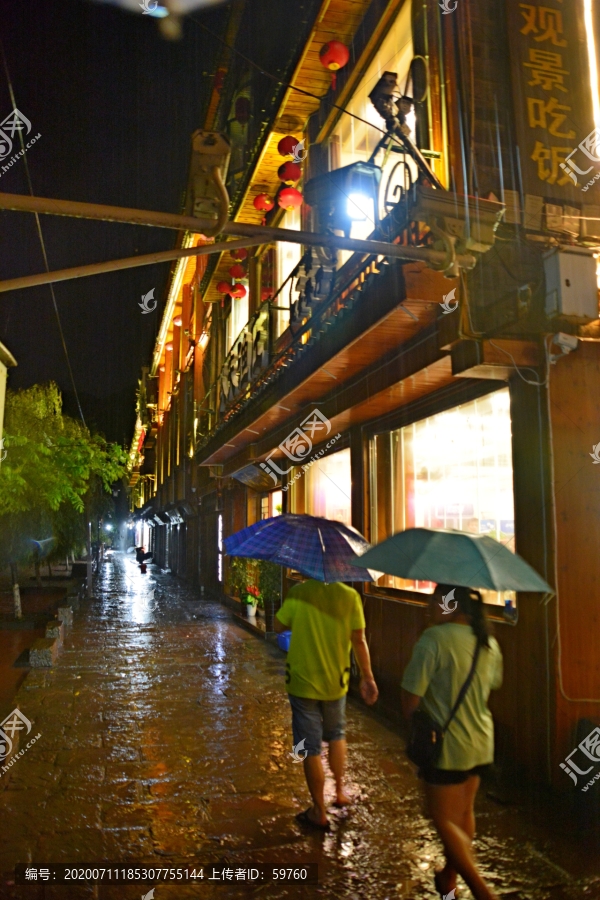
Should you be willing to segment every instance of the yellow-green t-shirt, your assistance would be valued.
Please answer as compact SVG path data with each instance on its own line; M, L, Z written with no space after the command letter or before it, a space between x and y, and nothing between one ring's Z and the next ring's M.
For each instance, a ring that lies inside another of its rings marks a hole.
M291 629L292 633L286 668L286 688L289 694L299 697L318 700L338 700L347 693L350 676L350 655L352 631L365 628L365 619L360 596L353 588L341 583L327 584L312 580L293 586L276 616L281 623Z

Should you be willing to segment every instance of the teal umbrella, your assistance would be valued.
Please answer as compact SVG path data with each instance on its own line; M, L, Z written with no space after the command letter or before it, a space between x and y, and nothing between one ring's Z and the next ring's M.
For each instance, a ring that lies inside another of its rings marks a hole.
M380 571L401 578L500 591L510 590L534 592L555 593L552 589L527 562L487 535L473 534L455 531L420 528L411 528L397 534L348 561L353 565Z

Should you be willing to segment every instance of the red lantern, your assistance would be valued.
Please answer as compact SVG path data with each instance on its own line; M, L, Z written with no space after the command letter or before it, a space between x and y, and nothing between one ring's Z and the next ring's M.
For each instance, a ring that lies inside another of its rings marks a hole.
M267 212L271 211L274 207L274 202L266 193L262 193L257 195L254 199L253 204L256 210L260 211Z
M223 294L229 294L233 291L233 286L228 282L222 281L217 284L217 291Z
M244 266L240 264L236 264L229 269L229 273L232 279L239 280L245 278L246 274L246 270Z
M248 250L244 248L235 249L230 252L232 258L237 261L242 261L248 258Z
M264 301L263 302L267 300L271 297L273 292L271 288L263 288L261 292L261 301Z
M295 162L290 161L283 164L278 170L278 175L283 182L288 185L297 184L301 178L302 172L301 167Z
M278 194L278 202L280 207L287 210L292 210L301 206L303 202L303 194L294 187L286 187Z
M253 204L256 210L266 213L271 211L275 205L274 201L265 193L259 193L254 199ZM266 218L263 214L262 225L266 225Z
M231 288L230 293L232 297L237 299L241 299L245 297L247 293L246 287L242 284L237 284Z
M350 51L344 44L339 41L334 40L324 44L320 51L320 60L324 67L333 72L332 81L332 87L334 91L337 85L336 72L347 64L350 58Z
M298 144L299 140L293 136L289 135L280 140L278 144L278 151L281 156L287 156L294 155L294 151Z

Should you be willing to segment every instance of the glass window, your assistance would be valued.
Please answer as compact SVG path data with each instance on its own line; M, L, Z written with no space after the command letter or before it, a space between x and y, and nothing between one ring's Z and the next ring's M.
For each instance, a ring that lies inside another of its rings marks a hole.
M249 303L248 292L244 298L231 298L231 311L226 320L226 353L229 353L234 343L247 323L249 316ZM246 287L248 285L243 281Z
M381 129L385 129L384 121L369 100L369 95L384 73L390 71L397 74L401 93L410 95L412 87L409 81L409 69L413 56L411 21L411 2L406 1L386 35L352 97L346 105L347 110L366 122L361 121L350 116L341 116L338 126L331 138L330 149L331 168L344 167L359 161L368 162L383 136ZM375 219L372 201L359 201L360 211L352 225L351 238L366 239L375 228ZM375 161L385 169L382 179L384 186L393 173L399 178L398 161L402 159L401 170L407 157L393 153ZM416 142L414 110L407 114L406 124L410 129L410 139ZM344 262L351 255L349 251L339 253L340 261ZM353 198L349 198L349 203L353 203Z
M276 289L279 289L293 270L298 264L302 256L302 245L280 242L276 246ZM280 309L276 314L276 337L280 336L289 324L290 290L290 286L295 285L295 280L291 280L276 298L275 305L280 308L284 307L285 311ZM301 230L301 216L300 209L294 209L286 212L279 227L294 230ZM292 303L296 300L297 296L292 294Z
M508 387L484 397L376 437L371 441L371 541L377 543L398 532L411 527L441 528L488 535L498 540L514 552L514 508L510 400ZM379 580L378 585L432 593L434 585L428 582L416 582L385 575ZM508 600L514 601L514 592L499 593L486 591L484 595L485 602L503 605Z
M291 499L292 511L327 518L331 520L340 521L348 525L352 525L351 504L351 472L350 449L339 451L314 462L301 478L292 484ZM294 473L299 471L295 468Z
M261 520L278 516L282 513L283 494L281 490L277 491L273 491L267 494L262 495L260 499L261 509Z

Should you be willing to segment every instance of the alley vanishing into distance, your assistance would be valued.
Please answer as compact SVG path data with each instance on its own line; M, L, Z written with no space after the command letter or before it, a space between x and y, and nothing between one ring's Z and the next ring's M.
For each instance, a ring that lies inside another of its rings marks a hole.
M349 703L349 788L355 803L346 811L331 810L332 834L306 834L293 817L308 804L302 770L292 759L288 702L284 690L285 654L238 626L225 606L201 600L197 593L153 567L143 576L130 555L109 555L95 583L94 599L82 603L55 668L31 672L17 695L17 704L42 737L11 769L11 776L0 795L2 898L141 898L152 886L14 885L14 864L138 862L154 866L221 863L233 867L261 863L294 866L313 861L319 865L319 886L159 884L154 898L257 896L261 897L434 898L432 874L442 855L432 827L423 814L421 789L404 755L401 733L354 700ZM600 898L597 839L562 822L559 811L540 803L533 819L521 802L500 803L481 790L477 844L483 870L501 896L527 900Z

